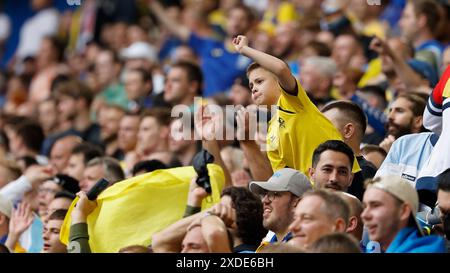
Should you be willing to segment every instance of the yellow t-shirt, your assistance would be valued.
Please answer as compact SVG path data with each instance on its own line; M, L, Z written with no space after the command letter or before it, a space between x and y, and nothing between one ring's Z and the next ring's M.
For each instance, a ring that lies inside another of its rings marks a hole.
M264 12L263 17L259 25L259 28L266 32L270 35L274 34L276 29L277 25L290 22L294 22L298 20L299 16L295 8L294 4L287 1L281 2L276 10L268 9Z
M298 170L308 176L308 170L312 163L312 156L315 149L322 143L328 140L342 140L340 133L333 125L317 108L310 100L301 85L297 80L298 96L290 95L280 87L281 95L278 101L276 113L269 123L267 138L268 157L271 163L273 171L288 167ZM353 173L361 170L355 159L353 169Z

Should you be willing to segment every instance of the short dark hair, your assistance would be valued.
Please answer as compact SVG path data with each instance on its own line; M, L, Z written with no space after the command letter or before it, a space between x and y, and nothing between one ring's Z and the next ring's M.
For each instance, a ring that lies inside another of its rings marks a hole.
M103 156L103 151L98 147L93 144L86 142L84 142L79 144L74 147L71 154L73 155L78 154L82 154L83 156L83 161L85 165L91 160L97 157L99 157Z
M309 196L315 196L321 198L325 204L322 208L323 210L330 218L335 219L342 218L347 226L350 214L350 207L341 196L337 193L330 191L331 190L317 189L319 190L309 191L303 195L303 199Z
M380 99L380 103L379 103L378 107L381 108L385 109L387 105L386 92L383 88L378 85L366 85L360 89L361 93L365 94L369 94L374 96Z
M440 13L439 7L436 1L430 0L409 0L409 4L410 2L414 7L414 11L416 16L425 15L425 16L427 20L427 26L430 31L434 33L438 26L441 18Z
M39 165L35 157L29 156L22 156L24 157L20 157L17 161L22 161L25 167L25 169L27 169L31 166L35 165Z
M318 56L329 57L331 56L331 50L328 45L324 43L319 41L313 40L305 45L305 47L310 47L314 49L317 52Z
M140 68L134 68L129 70L128 73L135 72L135 73L139 73L143 82L147 82L152 81L152 75L145 69L138 67Z
M409 101L412 105L410 109L415 117L422 116L423 116L424 111L427 103L427 98L426 100L427 95L422 94L414 92L409 92L407 93L401 94L395 99L403 98Z
M341 101L336 101L329 103L322 108L321 112L324 113L332 109L338 109L342 113L341 117L356 123L359 130L359 136L361 141L365 133L367 125L367 118L360 106L353 102L340 100Z
M146 160L144 161L140 161L138 162L133 166L132 173L133 176L136 176L136 174L142 171L149 172L150 172L161 169L167 169L167 166L162 162L158 160Z
M155 118L160 126L170 126L170 124L172 120L171 114L171 110L169 108L163 107L153 107L153 108L146 110L142 113L142 117L141 120L142 120L147 117L151 117Z
M247 77L248 77L250 73L254 70L259 69L257 68L262 68L264 69L259 63L255 62L251 63L247 68L246 73Z
M57 56L57 61L59 62L63 61L64 57L64 50L66 45L64 41L58 37L57 36L53 36L49 35L51 36L46 36L45 35L44 40L48 40L51 43L54 50L57 53L56 58Z
M68 211L68 210L63 209L59 209L55 211L49 216L48 220L64 220L65 217Z
M45 138L44 131L39 123L32 120L25 120L17 125L14 129L14 126L13 129L16 133L22 139L24 144L27 148L36 152L39 152L42 144Z
M450 168L448 168L437 177L438 183L438 189L446 192L450 192Z
M244 244L255 245L259 245L261 241L268 231L263 226L263 206L261 200L254 194L247 189L242 187L230 187L223 190L221 196L231 196L233 207L236 211L237 237L241 239Z
M353 165L354 159L354 154L351 148L346 144L342 141L338 140L329 140L321 144L314 150L312 160L312 167L316 167L320 159L321 154L326 151L330 150L343 153L348 157L350 164L350 168L351 170Z
M54 199L63 198L69 199L73 201L76 197L76 195L70 192L66 191L62 190L64 191L60 191L55 194Z
M381 155L385 157L387 156L387 152L384 149L377 145L369 144L367 145L366 145L361 149L361 153L365 155L366 154L373 152L377 152L381 154Z
M203 74L200 67L198 65L188 61L178 61L171 65L171 68L178 68L183 69L186 73L189 82L194 82L198 83L198 87L197 92L198 95L202 95L203 78Z
M359 244L356 239L352 236L346 233L340 233L336 233L328 234L320 238L312 244L310 248L310 252L317 253L361 253L360 249Z
M86 102L86 107L89 108L92 102L94 97L93 93L88 86L78 81L74 80L70 80L61 83L56 86L55 91L55 95L57 98L64 95L72 98L76 100L80 99L84 99Z
M63 83L68 82L71 80L70 76L69 76L65 74L59 74L52 80L51 84L51 88L50 88L52 95L58 87L60 85Z

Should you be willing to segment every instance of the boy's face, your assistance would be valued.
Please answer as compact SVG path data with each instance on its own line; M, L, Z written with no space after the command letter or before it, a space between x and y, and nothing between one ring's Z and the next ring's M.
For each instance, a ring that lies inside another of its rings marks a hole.
M258 105L262 105L270 107L272 105L276 105L278 99L280 95L277 80L274 75L270 72L262 68L256 68L249 73L249 83L253 101Z
M65 245L60 242L59 237L60 230L63 223L63 220L49 220L45 226L43 235L44 245L43 252L46 253L65 253L66 249Z

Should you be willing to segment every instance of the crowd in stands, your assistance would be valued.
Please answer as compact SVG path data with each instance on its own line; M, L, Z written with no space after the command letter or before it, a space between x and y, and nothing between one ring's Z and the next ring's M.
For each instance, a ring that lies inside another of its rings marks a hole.
M213 190L199 182L200 172L184 181L185 197L177 210L185 212L164 222L164 213L159 214L158 231L150 233L135 214L135 231L148 237L147 243L120 238L126 243L111 251L123 253L307 253L447 253L450 248L450 136L450 27L450 2L446 0L381 0L379 5L363 0L101 0L82 0L78 6L57 4L55 0L23 0L0 4L0 253L92 253L101 244L94 220L106 209L124 215L146 206L145 199L120 204L120 210L88 198L87 194L102 177L110 183L104 193L126 195L140 180L161 183L148 175L159 173L169 178L161 189L174 190L168 170L195 165L196 155L206 150L220 170L220 176L211 176ZM147 199L165 198L149 192ZM120 230L120 224L109 228Z

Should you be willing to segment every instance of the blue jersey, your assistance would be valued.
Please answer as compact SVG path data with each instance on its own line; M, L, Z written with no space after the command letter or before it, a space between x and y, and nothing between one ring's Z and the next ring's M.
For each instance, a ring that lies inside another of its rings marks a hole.
M227 50L223 41L199 37L196 34L192 33L189 38L188 43L189 45L201 59L201 67L205 81L205 85L203 95L209 97L221 92L227 91L233 84L236 78L240 77L246 73L246 70L251 61L250 59L236 52L231 52Z

